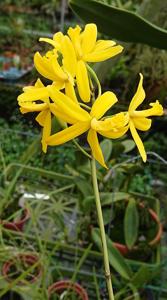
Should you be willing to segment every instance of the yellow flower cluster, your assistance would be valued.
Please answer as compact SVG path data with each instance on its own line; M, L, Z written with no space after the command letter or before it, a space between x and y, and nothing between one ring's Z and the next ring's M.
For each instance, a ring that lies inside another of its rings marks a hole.
M94 157L102 166L107 167L105 163L102 151L100 147L97 134L113 139L123 136L129 129L141 155L144 162L146 161L146 153L142 142L138 134L137 130L146 131L151 127L151 121L150 116L161 116L164 110L158 101L150 104L151 108L142 111L136 110L144 100L145 94L143 87L143 77L141 73L138 87L127 112L121 112L111 116L105 114L118 100L115 94L110 91L106 92L94 99L94 93L89 63L93 63L106 60L122 52L123 47L110 40L97 40L97 28L95 24L87 24L83 31L78 25L74 28L69 28L67 35L63 35L60 31L53 36L53 39L41 38L40 41L47 42L52 46L52 50L48 51L43 57L38 51L34 57L34 63L37 70L41 75L52 82L45 87L40 79L37 80L34 86L25 87L22 94L18 98L18 102L22 113L33 112L38 112L36 119L39 124L43 127L42 142L43 151L46 152L48 145L54 146L62 144L88 131L87 139ZM61 131L51 135L52 115L69 124L66 128Z

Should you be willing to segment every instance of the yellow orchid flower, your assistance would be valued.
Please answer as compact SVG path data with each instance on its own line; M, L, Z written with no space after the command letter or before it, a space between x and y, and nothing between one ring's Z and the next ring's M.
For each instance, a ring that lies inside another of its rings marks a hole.
M145 92L143 88L143 76L140 72L140 79L137 90L130 104L128 112L129 122L129 127L133 138L136 144L140 154L144 162L146 162L147 158L146 152L143 144L136 130L145 131L149 130L151 126L152 120L147 117L155 116L159 116L163 115L163 108L161 104L160 104L158 100L154 103L150 103L151 108L142 111L136 110L143 101L144 101L145 97Z
M54 47L60 52L62 52L63 42L63 40L64 36L62 32L58 32L53 35L53 39L49 38L40 38L39 41L41 42L45 42L50 44Z
M90 98L90 91L88 81L88 77L86 65L86 62L100 62L108 59L122 52L123 47L119 45L116 46L114 41L110 40L97 40L97 26L92 23L87 24L82 32L80 26L77 25L75 28L70 27L68 31L68 35L72 41L76 54L78 62L77 67L76 77L79 93L81 97L85 102L89 102Z
M91 95L88 72L86 65L87 62L98 62L103 61L112 57L122 52L123 48L122 46L118 45L113 41L109 40L97 40L97 25L93 24L87 24L82 33L80 26L77 25L75 28L69 28L68 32L68 36L69 36L75 51L77 61L76 70L76 81L80 98L85 102L89 102ZM46 38L40 38L40 41L44 41L52 45L58 51L62 53L64 57L66 57L67 61L70 61L71 57L70 53L63 51L64 47L64 38L65 36L60 31L53 36L53 40Z
M22 89L25 92L18 96L18 103L20 106L20 112L24 114L30 112L39 112L36 118L36 120L43 128L42 141L42 148L45 153L47 150L47 145L45 141L50 135L51 131L51 110L50 105L49 94L48 90L43 84L40 79L38 79L35 84L35 86L28 86ZM34 101L39 101L37 100L41 100L41 103L37 103Z
M69 127L53 135L46 139L46 144L53 146L62 144L68 142L68 141L77 137L87 131L88 131L87 139L92 151L92 153L95 158L103 167L107 168L104 159L102 151L99 144L97 133L99 133L104 136L112 138L117 138L123 135L125 131L127 131L126 125L128 120L124 113L120 113L112 117L108 117L102 121L101 119L106 112L118 101L114 93L110 92L106 92L96 99L89 114L85 109L83 109L79 106L72 100L68 97L53 87L48 87L51 99L54 101L59 110L59 117L64 121L72 125ZM56 108L55 110L55 116L56 114Z
M78 61L83 60L81 61L88 62L98 62L106 60L122 52L123 48L123 47L119 45L115 46L116 44L114 41L110 40L98 40L97 42L97 28L96 24L90 23L91 24L87 24L82 32L80 26L77 25L75 28L70 27L68 31L68 34L74 46L77 58Z
M62 61L60 65L59 61L60 59L59 54L57 49L53 49L52 51L48 51L45 56L41 56L39 52L35 53L34 58L34 64L38 72L43 76L48 79L52 80L58 89L65 89L66 94L75 101L77 101L74 90L74 80L76 73L77 66L77 62L75 52L72 43L69 38L70 37L64 36L62 36L63 40L62 47L61 46L62 57L61 59Z

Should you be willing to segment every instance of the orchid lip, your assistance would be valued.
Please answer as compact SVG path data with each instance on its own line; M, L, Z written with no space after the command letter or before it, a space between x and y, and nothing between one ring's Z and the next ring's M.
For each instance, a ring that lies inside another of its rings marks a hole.
M97 124L98 122L96 118L92 118L91 123L91 128L95 130L97 130Z

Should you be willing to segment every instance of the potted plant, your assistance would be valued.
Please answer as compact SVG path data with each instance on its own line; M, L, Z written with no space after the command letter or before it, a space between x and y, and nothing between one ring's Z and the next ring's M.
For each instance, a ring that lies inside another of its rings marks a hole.
M39 258L36 254L32 253L20 253L15 256L9 260L8 260L3 264L2 269L2 274L5 280L9 281L7 282L17 281L17 285L23 285L27 282L31 284L35 282L41 277L42 273L42 267L40 263Z
M101 192L101 198L106 232L113 242L116 248L124 255L130 258L134 258L136 260L139 253L144 255L139 255L139 260L145 259L151 256L156 246L160 241L163 233L162 225L157 211L156 210L156 203L159 207L159 201L153 197L149 198L142 194L134 197L133 193L117 192L113 193L109 192ZM81 241L91 242L90 237L93 228L97 227L97 219L93 204L93 196L88 196L84 198L84 211L87 211L87 215L84 219L80 221L80 228L79 232Z
M25 224L28 220L30 217L30 212L28 208L20 201L22 194L21 190L17 187L15 191L9 196L5 195L8 194L8 190L4 187L0 192L1 199L0 210L0 225L7 229L17 231L22 231ZM10 185L8 188L10 189Z
M160 242L162 234L162 225L159 218L157 214L154 210L150 208L146 208L144 204L139 202L138 207L139 212L142 216L142 210L144 213L146 212L148 220L150 220L151 226L155 227L155 233L151 239L147 241L146 242L147 238L144 235L140 238L144 240L142 241L148 243L148 246L152 247L157 245ZM121 243L115 242L114 243L114 244L120 252L124 255L128 254L130 250L131 251L136 251L140 248L139 247L138 245L134 245L133 247L127 245L128 241L126 244L126 245ZM146 220L144 220L143 225L142 223L143 229L140 230L144 230L145 225L147 228L148 224L145 223ZM124 233L126 229L124 227ZM125 220L124 223L126 222ZM149 231L148 234L149 236ZM145 212L144 211L145 209Z
M13 204L12 206L4 210L1 217L0 224L5 228L10 230L19 231L23 231L24 226L26 222L27 222L30 217L30 213L28 209L29 208L20 208L17 212L13 214ZM15 207L14 209L16 209Z
M58 299L60 299L60 295L61 297L61 299L69 299L84 300L88 300L89 299L86 291L80 284L71 282L70 280L62 280L52 284L48 289L49 300Z
M162 225L158 215L152 208L150 208L146 202L137 201L133 198L129 198L127 201L116 203L115 207L115 211L112 222L107 225L110 238L113 240L114 244L120 252L124 255L132 255L132 252L135 252L134 256L139 252L146 252L149 256L150 251L149 250L160 242L162 234Z

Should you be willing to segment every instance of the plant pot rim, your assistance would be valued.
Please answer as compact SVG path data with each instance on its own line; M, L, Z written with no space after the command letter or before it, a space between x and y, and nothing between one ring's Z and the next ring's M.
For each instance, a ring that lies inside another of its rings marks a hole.
M157 214L152 208L148 208L148 211L150 215L151 216L153 221L155 221L155 222L158 226L157 232L154 238L149 242L148 241L148 245L152 247L159 243L161 239L163 231L163 227L161 222ZM126 245L121 243L115 242L113 242L114 246L124 255L128 254L130 251ZM142 208L146 207L145 206L143 202L140 202L139 205ZM138 250L138 246L136 245L130 250Z
M88 295L86 291L80 284L71 282L70 280L62 280L54 283L50 286L49 286L48 290L49 300L51 296L54 292L58 291L62 291L67 289L69 288L74 291L80 296L82 300L89 300Z
M0 220L0 223L7 229L13 230L16 231L22 231L23 229L23 227L26 222L30 217L30 212L28 208L25 208L23 211L23 217L22 217L19 219L15 221Z
M36 263L39 259L38 255L37 254L29 253L19 253L12 258L8 260L3 264L2 269L2 274L6 281L7 280L8 282L12 282L13 280L9 278L10 268L15 265L17 265L17 260L18 260L30 263L30 267L31 266ZM30 281L26 280L30 283L34 283L42 275L43 269L40 263L36 266L38 267L38 271ZM16 284L19 285L23 285L23 283L24 282L20 281Z

